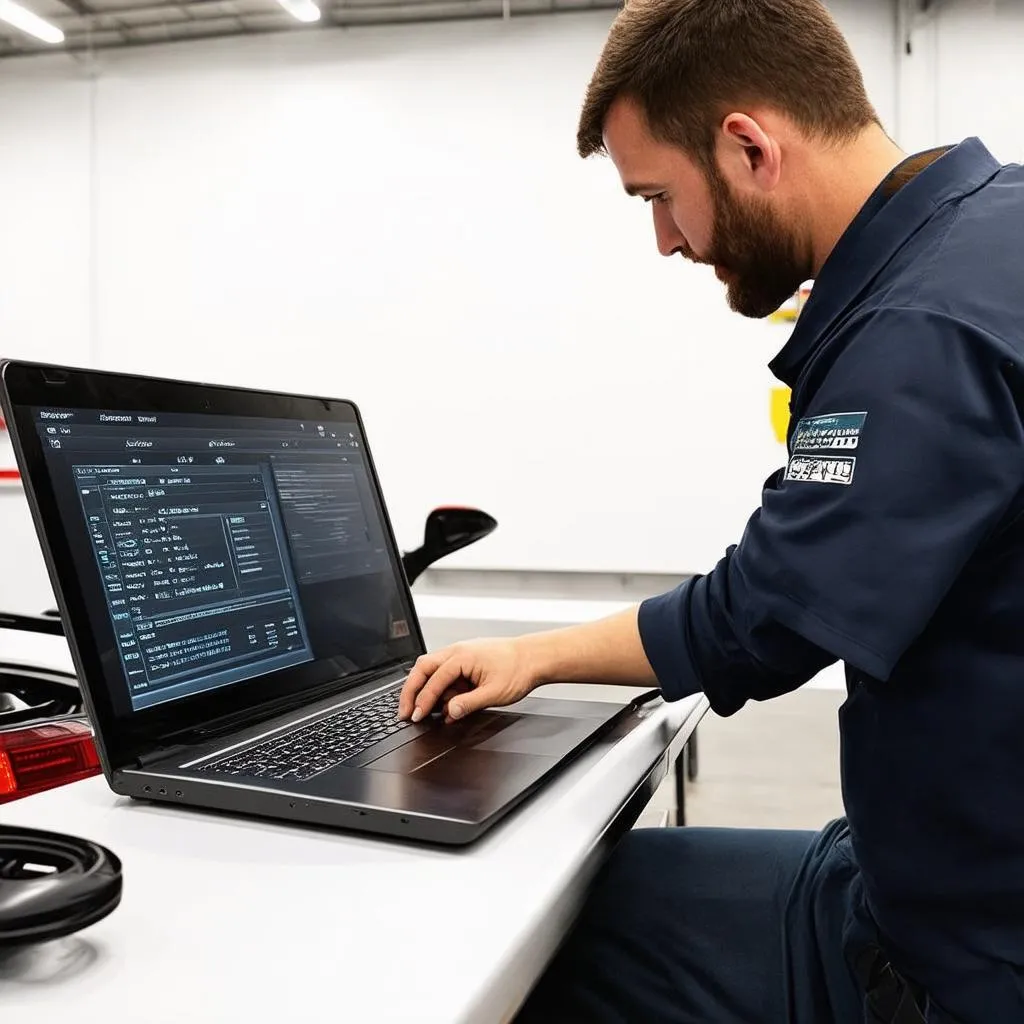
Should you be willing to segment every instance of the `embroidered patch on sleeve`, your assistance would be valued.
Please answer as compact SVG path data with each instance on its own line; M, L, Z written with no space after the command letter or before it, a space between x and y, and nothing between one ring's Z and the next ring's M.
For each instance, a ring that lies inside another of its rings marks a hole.
M810 456L794 454L789 461L785 476L786 481L826 483L848 485L852 484L857 458L850 456Z
M866 412L849 412L817 416L800 420L797 424L793 436L791 452L808 451L832 451L856 449L859 444L860 435L867 417Z

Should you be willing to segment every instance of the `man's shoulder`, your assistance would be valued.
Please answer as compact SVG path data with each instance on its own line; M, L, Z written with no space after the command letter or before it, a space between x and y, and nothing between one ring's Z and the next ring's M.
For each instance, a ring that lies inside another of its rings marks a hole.
M842 324L836 332L837 348L855 357L871 359L921 359L944 348L964 349L982 359L993 357L1005 359L1024 354L1024 334L1014 326L1008 331L1000 315L991 315L984 307L976 308L941 295L918 294L905 302L898 298L867 304L859 309ZM1020 314L1024 318L1024 305Z
M915 312L922 322L938 327L956 324L965 330L999 339L1014 351L1024 355L1024 289L1020 285L1020 241L1024 236L1024 166L1006 165L986 185L938 208L932 218L884 275L875 308L885 320L892 309Z
M885 301L861 308L838 329L825 347L808 380L807 396L821 392L857 390L880 397L901 396L900 400L944 400L966 391L983 392L1008 379L1021 388L1021 398L1024 403L1024 333L1014 325L1008 327L982 309L952 308L954 304L928 300L928 296L918 296L913 302Z

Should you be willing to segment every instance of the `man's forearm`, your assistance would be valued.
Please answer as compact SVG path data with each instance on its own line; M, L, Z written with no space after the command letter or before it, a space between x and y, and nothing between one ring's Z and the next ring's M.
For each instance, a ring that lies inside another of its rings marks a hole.
M598 621L530 635L523 638L536 676L541 683L564 682L584 682L642 686L656 685L657 680L645 653L638 626L638 606Z

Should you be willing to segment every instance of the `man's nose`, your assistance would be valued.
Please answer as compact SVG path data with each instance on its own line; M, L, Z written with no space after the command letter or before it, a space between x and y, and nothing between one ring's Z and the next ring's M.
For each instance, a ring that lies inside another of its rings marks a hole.
M670 256L686 248L686 240L676 225L667 206L657 203L653 203L653 217L657 246L661 255Z

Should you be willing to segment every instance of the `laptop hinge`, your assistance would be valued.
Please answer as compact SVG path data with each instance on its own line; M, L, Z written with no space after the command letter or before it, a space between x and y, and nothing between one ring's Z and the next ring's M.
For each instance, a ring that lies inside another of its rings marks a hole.
M145 768L155 763L172 757L177 754L186 752L190 749L188 746L180 744L158 748L138 756L136 760L136 764L138 768Z

